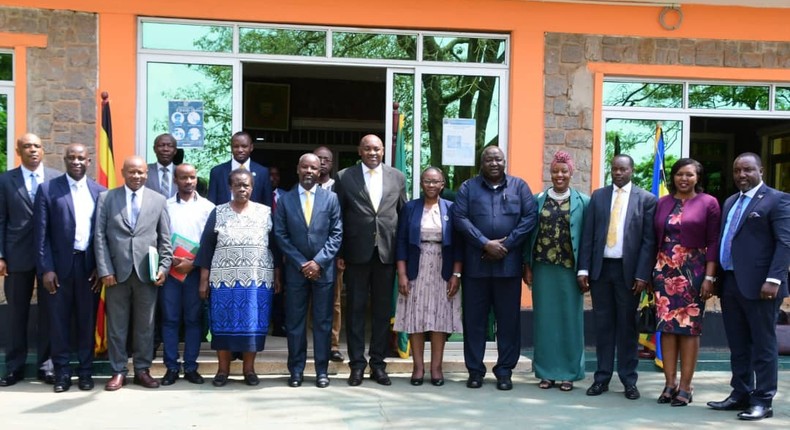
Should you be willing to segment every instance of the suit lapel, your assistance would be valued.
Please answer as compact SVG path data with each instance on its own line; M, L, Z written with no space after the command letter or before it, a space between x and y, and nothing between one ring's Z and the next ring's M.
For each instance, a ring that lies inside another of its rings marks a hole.
M749 215L753 212L756 206L762 201L766 194L767 188L764 184L760 188L751 199L750 201L743 210L738 221L738 225L735 234L736 234L740 231Z
M53 186L56 185L62 189L59 191L63 194L66 205L69 213L75 226L76 226L76 217L73 198L70 187L65 175L62 177L52 181Z
M32 201L26 187L21 168L17 167L13 172L13 180L18 192L28 208L32 210Z
M610 222L612 206L612 202L613 186L611 185L605 188L603 199L603 205L602 209L605 222L598 224L604 228L604 232L608 231L608 227Z
M361 165L353 166L351 172L351 178L355 183L354 185L362 199L368 203L370 209L375 212L369 192L365 183Z

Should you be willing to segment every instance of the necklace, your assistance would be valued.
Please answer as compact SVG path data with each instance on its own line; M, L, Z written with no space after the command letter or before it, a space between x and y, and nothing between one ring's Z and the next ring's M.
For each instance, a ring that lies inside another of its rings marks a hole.
M557 201L562 201L566 199L570 196L570 188L566 189L563 193L557 193L553 188L549 188L547 192L550 198Z

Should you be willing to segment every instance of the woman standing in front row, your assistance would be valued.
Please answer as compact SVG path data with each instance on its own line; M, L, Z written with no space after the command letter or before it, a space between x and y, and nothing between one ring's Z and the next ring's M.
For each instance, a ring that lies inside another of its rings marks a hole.
M668 187L670 194L661 198L657 206L654 225L658 248L657 262L653 274L653 283L656 300L658 326L657 330L660 334L665 378L665 387L657 401L662 404L669 403L673 406L685 406L692 402L692 389L691 382L697 362L705 301L713 294L718 255L721 211L716 198L704 193L700 183L703 173L702 164L690 158L681 158L672 167ZM676 381L678 358L681 364L680 383Z
M408 202L403 208L399 216L396 253L399 293L397 303L394 330L409 333L413 359L413 370L410 381L413 386L422 385L424 376L424 349L426 333L430 333L431 347L431 383L436 386L444 385L442 365L445 342L448 334L462 332L460 285L461 262L463 249L454 233L451 210L452 203L439 197L444 185L444 176L439 168L429 167L421 174L421 185L423 197Z
M557 381L561 381L559 388L563 391L572 391L574 381L584 379L584 348L583 295L586 291L580 291L576 279L576 264L582 232L584 214L590 197L570 188L574 165L570 154L564 151L557 151L554 156L550 168L552 187L536 196L538 207L538 224L531 234L525 253L523 280L532 289L534 324L534 367L536 377L541 379L539 387L545 390L554 387Z

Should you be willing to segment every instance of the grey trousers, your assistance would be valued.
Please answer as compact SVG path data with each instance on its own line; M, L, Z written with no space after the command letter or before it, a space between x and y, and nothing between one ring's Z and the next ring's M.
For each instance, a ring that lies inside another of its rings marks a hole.
M128 279L106 289L106 306L108 341L108 354L113 374L127 374L128 355L126 350L131 315L132 337L132 354L135 373L147 370L151 367L153 356L154 326L154 315L156 307L158 294L158 288L152 284L142 282L133 271Z

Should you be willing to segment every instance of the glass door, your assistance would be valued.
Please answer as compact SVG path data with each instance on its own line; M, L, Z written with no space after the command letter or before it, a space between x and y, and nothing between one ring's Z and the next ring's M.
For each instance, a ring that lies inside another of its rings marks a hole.
M790 192L790 132L769 137L769 157L768 170L764 176L764 179L769 186L784 192Z

